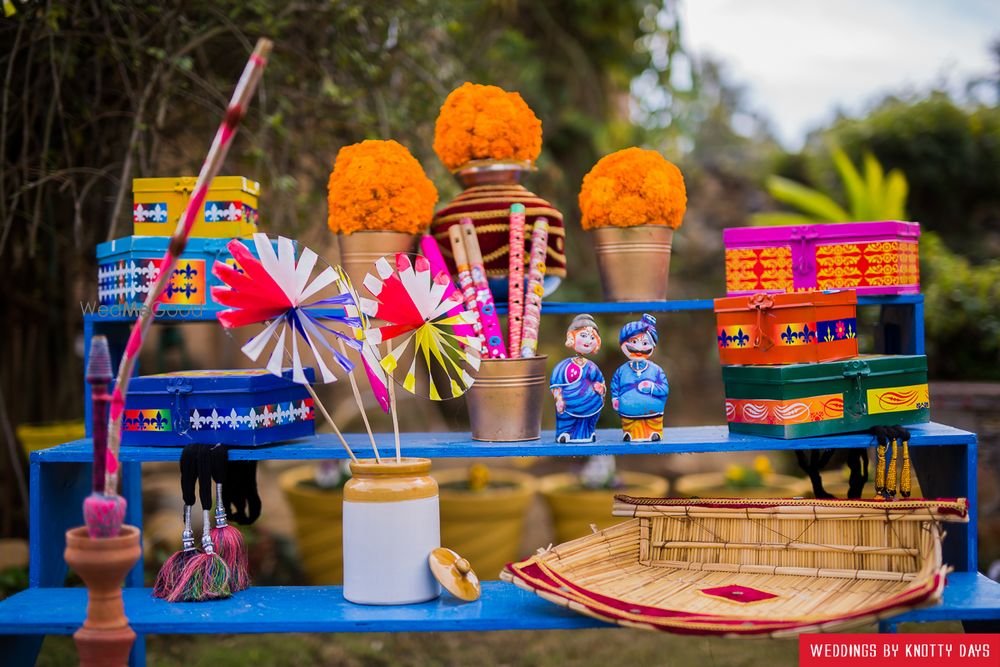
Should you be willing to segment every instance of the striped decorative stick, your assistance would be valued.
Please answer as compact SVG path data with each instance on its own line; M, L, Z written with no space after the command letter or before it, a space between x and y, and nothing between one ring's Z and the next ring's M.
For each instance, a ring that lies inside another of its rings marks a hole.
M481 356L488 358L489 354L483 334L482 322L479 318L478 303L475 289L465 248L461 226L456 224L451 226L448 231L454 259L458 274L458 284L463 296L464 302L468 310L476 315L476 319L472 325L476 336L481 340Z
M521 346L524 302L524 252L525 208L523 204L515 203L510 207L509 224L509 268L508 301L509 305L508 316L508 348L512 357L517 357Z
M236 87L225 115L203 164L187 207L179 220L160 265L155 283L150 288L139 316L131 331L118 371L116 385L111 399L109 420L105 494L109 495L117 493L122 422L128 386L136 361L163 292L171 278L177 259L184 249L197 215L203 205L209 186L221 168L234 136L260 80L273 44L269 39L260 38L257 43Z
M507 357L507 350L492 294L487 281L484 264L474 223L468 218L462 218L460 223L465 244L465 251L469 261L471 274L476 291L477 301L483 333L490 358L498 358L502 359Z
M529 270L529 276L525 301L520 357L535 357L537 349L540 321L541 304L544 291L544 278L546 270L546 257L548 234L548 223L546 218L541 217L536 219L533 226Z

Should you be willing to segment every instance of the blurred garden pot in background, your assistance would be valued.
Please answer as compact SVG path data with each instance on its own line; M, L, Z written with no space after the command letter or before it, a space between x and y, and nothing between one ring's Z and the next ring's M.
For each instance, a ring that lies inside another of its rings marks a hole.
M667 296L669 270L674 229L663 225L641 225L633 227L601 227L592 229L587 232L593 240L605 299L616 302L665 300Z
M293 512L298 550L307 579L311 585L338 584L342 582L343 568L343 547L342 510L343 492L341 488L324 489L315 483L315 465L302 465L283 472L279 479L279 484Z
M536 480L532 475L514 470L489 469L489 485L478 491L458 486L469 477L465 468L453 468L434 473L434 478L439 482L442 525L441 540L443 545L461 554L471 563L474 570L484 579L495 579L504 566L518 558L526 516L536 490Z
M385 605L410 604L428 601L440 596L440 586L432 575L428 562L429 553L440 546L440 528L438 484L430 475L431 460L419 458L404 458L399 462L392 458L384 458L380 464L372 460L361 460L351 463L352 478L344 487L343 516L344 596L348 601L360 604Z
M547 355L526 358L482 359L479 371L474 383L466 394L471 424L472 439L482 441L524 441L540 439L542 411L548 388L546 373Z
M617 474L621 484L616 488L586 488L582 486L577 476L571 473L559 473L546 476L539 480L539 488L552 515L557 543L562 543L591 534L591 525L596 526L598 530L609 527L622 520L611 515L615 495L620 494L642 497L662 497L666 495L668 484L664 478L647 473L624 471Z

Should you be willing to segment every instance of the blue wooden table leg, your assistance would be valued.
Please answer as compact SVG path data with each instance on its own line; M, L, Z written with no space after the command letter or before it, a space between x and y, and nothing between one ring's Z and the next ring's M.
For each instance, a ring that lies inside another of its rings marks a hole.
M0 654L3 658L3 664L12 667L30 667L36 663L44 639L44 635L0 635Z
M33 454L30 467L29 566L29 586L34 587L59 587L64 586L67 570L63 554L65 547L65 532L70 528L83 524L82 503L91 490L92 466L88 463L49 463L41 465Z
M136 638L129 656L129 667L145 667L146 663L146 640L145 635L139 634Z
M913 469L917 477L923 495L928 498L947 498L964 497L969 499L969 519L967 524L952 523L947 525L943 549L943 561L961 571L976 572L978 560L977 548L976 475L976 445L962 446L950 445L946 446L923 446L910 448Z
M886 634L897 634L897 624L889 620L885 620L878 623L878 629L879 633Z
M140 530L140 544L142 544L143 514L142 501L142 476L141 463L135 462L126 462L122 464L121 480L121 493L127 503L125 522L136 527ZM139 560L126 577L125 587L144 587L144 555L140 554Z

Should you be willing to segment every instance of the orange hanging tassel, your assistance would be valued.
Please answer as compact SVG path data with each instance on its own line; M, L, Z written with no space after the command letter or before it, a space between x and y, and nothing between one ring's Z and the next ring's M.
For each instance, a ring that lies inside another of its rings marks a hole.
M886 476L885 492L889 498L894 498L896 494L897 470L897 455L898 451L897 440L893 437L891 444L892 448Z
M911 478L912 474L911 469L911 465L908 448L908 440L902 441L902 460L900 486L900 495L904 498L909 498L911 494Z
M875 491L877 496L881 496L885 494L886 486L886 454L887 446L885 442L880 440L877 446L877 454L875 476Z

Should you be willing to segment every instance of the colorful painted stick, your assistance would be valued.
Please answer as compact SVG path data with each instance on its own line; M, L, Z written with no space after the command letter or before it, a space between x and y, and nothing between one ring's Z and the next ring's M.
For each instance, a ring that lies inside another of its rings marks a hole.
M548 234L548 223L546 218L540 217L535 220L532 233L528 282L525 300L521 347L520 352L521 357L535 357L537 348L540 322L541 305L544 288L543 282L546 270L546 258Z
M484 264L474 224L470 218L462 218L460 223L465 244L465 249L469 262L473 281L476 291L478 309L488 352L491 358L507 358L507 352L500 324L492 294L487 281Z
M523 204L516 203L511 206L509 220L509 270L508 293L508 348L512 356L518 356L521 345L523 325L524 299L524 257L525 209Z
M221 167L240 122L257 87L273 45L272 41L262 38L257 43L237 85L225 115L203 164L189 202L174 231L165 254L160 263L156 280L148 292L139 316L131 331L119 369L110 407L105 494L110 495L117 493L122 421L128 386L140 351L162 294L172 276L177 259L184 249L195 220L203 205L208 189Z
M489 352L483 334L483 328L478 309L478 301L465 249L462 229L460 225L453 225L449 230L449 238L458 274L459 288L462 293L463 299L467 309L475 314L476 318L472 325L476 336L481 340L481 355L488 358Z

